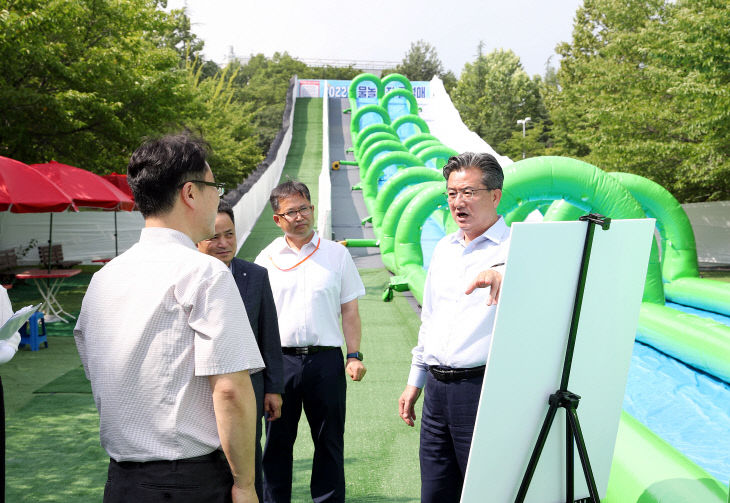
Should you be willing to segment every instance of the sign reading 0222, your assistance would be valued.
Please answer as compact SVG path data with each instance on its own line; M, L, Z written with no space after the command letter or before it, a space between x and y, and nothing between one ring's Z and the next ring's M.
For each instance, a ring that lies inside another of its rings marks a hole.
M331 98L348 98L348 86L328 86L328 96Z

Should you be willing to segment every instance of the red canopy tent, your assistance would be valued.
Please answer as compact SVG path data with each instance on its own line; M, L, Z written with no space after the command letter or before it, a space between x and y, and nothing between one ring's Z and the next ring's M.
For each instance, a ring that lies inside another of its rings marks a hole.
M72 198L76 206L117 210L131 211L134 207L134 201L120 189L102 177L86 170L54 161L42 164L33 164L31 167L58 185L67 194ZM117 226L116 211L115 212L115 233L115 253L118 254Z
M113 184L119 189L127 195L133 200L134 200L133 194L127 180L127 175L123 174L111 173L112 174L102 175L102 179L103 178Z
M39 213L50 212L51 218L49 241L49 251L52 243L52 220L53 212L61 212L71 208L75 211L78 211L71 197L67 194L51 180L29 166L13 159L0 156L0 211L10 211L14 213Z
M72 198L68 195L52 181L27 165L15 160L0 156L0 211L10 211L14 213L26 213L59 212L64 211L69 208L76 209Z

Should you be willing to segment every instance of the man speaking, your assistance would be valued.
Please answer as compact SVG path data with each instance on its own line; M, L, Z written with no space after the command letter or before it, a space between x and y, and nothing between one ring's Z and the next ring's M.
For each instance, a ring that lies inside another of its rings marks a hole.
M399 400L399 412L403 421L412 427L416 418L414 407L423 387L427 386L421 423L419 459L421 468L421 503L459 502L471 443L505 261L508 253L510 230L496 211L502 195L503 172L495 158L489 154L464 153L450 158L442 170L447 183L447 196L450 212L460 230L445 237L436 245L426 279L418 343L412 351L412 363L407 385Z

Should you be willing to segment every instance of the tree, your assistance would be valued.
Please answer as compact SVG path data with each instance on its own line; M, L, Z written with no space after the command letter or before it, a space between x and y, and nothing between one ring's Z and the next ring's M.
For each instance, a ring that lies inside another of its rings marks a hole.
M261 150L257 144L257 136L253 126L254 121L253 104L233 100L235 92L234 81L241 65L231 63L213 77L204 79L202 74L205 64L187 64L189 84L195 89L195 98L185 122L193 128L199 131L210 145L212 150L209 162L216 176L216 180L225 183L230 187L234 187L241 183L263 158Z
M143 136L157 133L176 123L192 97L176 52L162 43L165 34L174 33L176 26L167 14L157 9L157 2L149 0L128 0L121 2L104 2L93 0L58 0L53 2L26 1L0 4L0 154L27 162L44 162L54 159L101 173L124 169L131 153Z
M577 13L572 42L560 45L557 52L563 57L558 75L559 89L549 94L548 105L554 122L555 152L582 158L606 170L626 171L645 176L661 184L683 202L730 198L730 94L727 89L730 82L730 32L727 28L728 3L715 0L640 1L606 0L587 0Z
M435 75L442 79L446 89L449 94L456 84L456 78L451 70L445 71L442 63L438 56L436 49L424 40L418 40L417 42L413 42L410 47L401 63L395 67L394 72L403 75L412 81L430 81Z
M509 140L515 131L522 131L515 121L529 116L534 123L539 123L547 119L547 112L540 93L541 79L537 76L531 79L523 69L519 59L512 51L496 50L486 55L482 54L483 46L480 42L476 61L465 65L453 94L453 101L465 124L499 152L503 149L503 143Z

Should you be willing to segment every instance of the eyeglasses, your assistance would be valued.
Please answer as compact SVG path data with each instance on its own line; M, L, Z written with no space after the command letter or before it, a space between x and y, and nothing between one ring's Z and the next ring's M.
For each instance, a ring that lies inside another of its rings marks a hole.
M218 196L221 197L224 195L226 189L224 183L204 181L205 180L187 180L179 185L177 188L182 188L187 182L202 184L217 188Z
M452 189L447 190L446 194L448 199L452 201L460 194L465 201L468 201L472 199L477 191L489 191L493 189L481 188L475 189L471 188L458 189L460 190Z
M294 220L299 213L303 217L307 217L311 215L313 206L308 206L297 209L288 211L284 213L277 213L278 216L283 217L290 221Z

